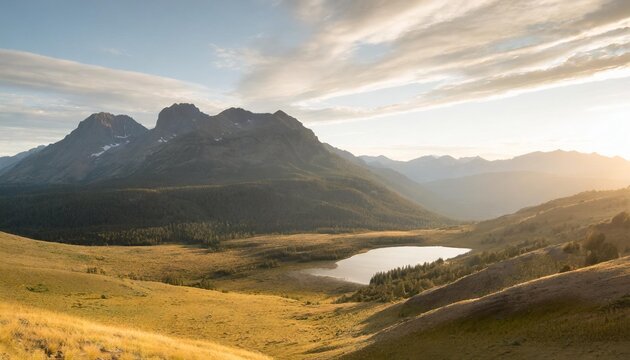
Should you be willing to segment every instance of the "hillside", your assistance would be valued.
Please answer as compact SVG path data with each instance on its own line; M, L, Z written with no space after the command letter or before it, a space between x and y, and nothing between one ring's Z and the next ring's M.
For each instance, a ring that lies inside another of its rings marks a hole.
M581 239L585 238L592 225L607 222L619 213L630 211L630 188L608 191L590 191L567 197L554 200L535 206L522 209L514 213L478 223L470 227L468 231L456 235L446 242L452 241L456 242L463 241L473 247L484 249L489 249L534 238L543 238L554 244Z
M382 304L331 304L329 297L346 290L349 285L337 282L326 283L313 277L301 278L295 271L312 264L306 262L299 267L301 257L325 254L330 250L356 252L368 244L373 247L394 243L404 237L414 242L418 234L392 233L372 233L336 236L315 234L276 236L238 240L225 250L216 253L200 247L177 245L142 247L103 247L71 245L38 241L0 233L0 255L4 260L0 265L0 303L32 310L37 314L55 313L49 320L54 323L58 317L70 317L98 324L128 330L132 334L137 330L180 339L183 345L208 346L209 342L267 354L279 359L312 358L331 358L345 349L354 347L363 337L360 322L386 306ZM169 282L179 279L197 287L167 285L154 280ZM0 336L0 344L10 343L14 348L13 341ZM277 264L271 267L264 265L270 259L277 259ZM199 276L207 276L203 284L198 284ZM93 334L88 339L100 338L100 334ZM293 257L283 261L278 255ZM291 253L290 249L299 249L299 253ZM49 322L41 321L42 326L48 326Z
M478 220L489 219L515 212L526 206L531 206L540 204L550 200L568 196L587 190L608 190L626 187L630 184L629 180L615 180L585 177L572 177L533 172L514 171L512 172L502 172L488 173L452 179L439 180L421 184L434 198L426 196L419 199L426 207L444 215L458 219Z
M107 113L96 113L81 121L77 128L60 141L27 156L0 175L0 183L13 183L36 184L74 182L82 180L87 172L95 166L99 157L107 151L127 144L148 131L145 127L136 122L131 117L124 115L115 115Z
M0 229L23 235L44 239L74 243L117 244L153 244L165 242L199 243L255 233L368 229L399 229L422 228L443 224L446 220L419 208L383 188L362 179L341 179L320 180L289 180L214 186L205 186L147 189L109 189L93 188L76 190L70 189L21 194L0 193Z
M452 357L465 353L470 358L512 356L516 358L547 356L570 358L623 357L627 348L628 319L627 296L630 292L629 221L630 188L616 191L591 192L557 200L490 221L446 229L346 234L316 234L270 235L223 240L219 249L182 245L94 247L43 242L0 233L0 255L5 261L0 267L0 301L11 302L107 325L235 346L281 358L331 358L345 355L351 358L413 358L418 354ZM301 270L375 247L402 245L452 245L472 247L474 252L444 263L444 269L461 264L474 267L472 272L424 291L403 302L339 302L340 297L370 288L302 274ZM586 262L599 244L600 233L605 236L603 244L615 244L623 258L590 266ZM186 286L171 286L156 281Z
M427 227L449 223L448 219L430 212L386 187L368 171L328 151L312 132L295 119L280 111L273 114L255 114L242 109L228 109L214 116L207 115L191 104L176 104L161 111L155 128L148 130L127 116L102 113L92 115L80 123L78 128L61 141L25 158L0 177L0 229L37 238L75 243L114 244L152 244L164 242L209 243L214 246L218 240L252 233L366 229L406 229Z
M343 358L348 359L375 359L386 358L411 359L420 354L431 357L503 358L524 359L541 356L561 359L622 358L630 356L630 261L630 256L591 267L546 277L514 286L483 297L454 303L410 318L375 335L367 347Z
M205 341L194 341L177 338L121 327L104 326L100 324L53 312L36 309L10 303L0 302L0 357L14 359L56 358L63 359L99 359L103 360L149 358L172 359L178 358L195 359L224 359L228 360L249 359L270 359L264 355L228 347Z

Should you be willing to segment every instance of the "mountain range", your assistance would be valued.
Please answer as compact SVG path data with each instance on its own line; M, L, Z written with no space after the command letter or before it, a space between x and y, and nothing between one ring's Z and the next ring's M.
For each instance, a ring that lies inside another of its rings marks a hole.
M462 220L483 220L514 212L524 207L536 205L557 198L571 195L582 191L615 189L630 186L630 162L620 157L611 158L600 155L558 150L551 152L536 152L505 160L491 161L478 157L456 159L450 156L426 156L408 161L396 161L383 156L374 157L364 156L356 158L358 163L362 162L367 169L382 174L384 170L394 171L403 176L393 180L393 186L398 192L431 210L450 217Z
M240 108L231 108L210 117L191 104L175 104L162 110L153 129L147 129L129 116L95 113L79 123L78 127L59 142L10 157L0 158L0 204L4 204L4 215L0 228L44 238L63 229L89 228L94 233L140 227L159 227L168 224L194 222L228 223L254 231L275 231L341 228L409 228L452 223L448 218L462 220L483 220L510 213L522 208L584 191L620 188L630 185L630 162L621 158L562 151L532 153L506 160L489 161L479 157L457 159L449 156L426 156L404 162L383 157L357 156L320 142L313 132L294 118L281 111L270 114L256 114ZM155 209L153 203L159 203L161 208Z
M35 153L40 151L46 147L45 145L41 145L26 151L24 151L12 156L4 156L0 157L0 174L5 171L6 171L27 157Z
M94 114L85 119L64 139L24 158L0 175L0 228L46 239L61 238L71 242L90 242L106 233L174 225L207 224L245 231L290 231L341 228L411 228L447 224L449 220L426 210L387 187L373 173L334 154L297 120L281 111L270 114L257 114L233 107L213 116L207 115L191 104L175 104L160 111L155 128L149 130L126 115ZM170 228L159 233L174 231Z
M478 157L455 158L451 156L425 156L407 161L396 161L383 156L359 156L366 163L372 166L390 168L402 174L419 183L427 183L432 181L470 176L488 173L523 172L531 172L546 173L561 176L587 178L621 179L625 180L630 179L630 162L620 157L606 157L595 153L587 154L574 151L567 151L558 150L550 152L534 152L508 159L491 161Z

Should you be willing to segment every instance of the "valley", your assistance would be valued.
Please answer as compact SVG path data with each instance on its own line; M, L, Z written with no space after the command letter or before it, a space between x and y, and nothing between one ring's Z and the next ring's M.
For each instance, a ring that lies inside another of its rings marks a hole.
M630 241L630 188L624 187L626 172L606 173L615 182L605 184L557 164L589 158L587 173L614 164L623 170L625 160L565 153L538 153L501 162L428 158L403 164L356 156L323 143L296 119L283 112L259 114L233 107L211 117L192 104L180 103L161 110L154 129L147 129L128 116L99 113L89 116L60 142L0 161L0 291L0 358L89 359L93 360L207 358L349 359L414 358L419 351L445 358L529 358L551 353L578 359L625 357L629 349ZM468 202L473 196L483 200L490 189L498 202L493 210ZM450 210L454 207L484 221L458 221ZM422 174L442 177L428 182L418 182ZM525 199L533 204L510 213ZM582 191L609 186L617 190ZM540 174L556 168L558 175Z
M207 352L217 346L230 354L215 356L229 359L232 353L245 358L267 355L276 358L410 358L419 351L442 356L499 357L529 358L543 351L569 358L622 357L627 354L629 326L627 297L630 293L630 237L626 227L630 221L616 215L628 210L628 190L579 194L484 223L438 229L330 234L263 235L222 241L219 249L209 249L202 245L106 246L85 246L44 242L4 233L0 234L0 268L2 309L21 309L20 320L48 311L66 323L55 327L69 328L68 318L107 326L106 330L143 331L141 339L158 335L185 339L187 346L200 346ZM302 270L376 248L398 246L469 245L473 252L446 262L452 266L469 263L475 258L510 248L524 239L545 237L545 243L517 255L493 263L414 296L386 301L339 301L367 287L306 274ZM606 242L616 244L620 258L585 267L585 254L567 251L567 244L583 243L594 230L606 234ZM26 343L9 339L3 341L4 353L19 353ZM130 351L136 357L151 346L135 342ZM94 341L103 349L114 346L102 337ZM15 320L5 310L0 317L5 324ZM117 358L113 352L100 352L100 358ZM525 234L509 229L519 226L528 229ZM86 354L90 350L86 344L77 351ZM499 234L506 238L492 242ZM541 225L529 228L529 222ZM53 337L43 332L40 337Z
M0 2L0 360L612 360L630 360L630 0L528 1L492 0L298 0L78 1L23 0Z

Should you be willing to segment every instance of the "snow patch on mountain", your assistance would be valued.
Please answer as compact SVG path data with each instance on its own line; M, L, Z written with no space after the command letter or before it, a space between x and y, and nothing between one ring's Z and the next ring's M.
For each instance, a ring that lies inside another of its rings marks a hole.
M106 152L111 149L119 146L123 144L124 143L111 143L113 144L106 145L102 147L102 151L95 153L94 153L89 156L94 157L98 157L105 153ZM125 144L129 142L128 139L125 143Z

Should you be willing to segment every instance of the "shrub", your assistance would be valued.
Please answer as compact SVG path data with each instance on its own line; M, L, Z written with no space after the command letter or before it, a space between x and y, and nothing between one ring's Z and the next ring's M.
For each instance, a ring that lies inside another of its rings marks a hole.
M593 232L595 233L591 233L587 239L584 244L584 248L588 251L592 251L597 249L605 242L606 238L605 234L601 233Z
M566 253L578 253L580 250L580 244L574 241L568 243L563 247L563 251Z
M630 225L630 214L629 214L625 211L618 214L611 220L611 224L614 226L623 227L629 227Z
M593 265L602 262L618 258L619 254L617 247L613 244L606 242L606 238L604 234L600 233L594 233L589 236L585 242L584 247L588 252L585 261L585 266Z
M573 270L572 266L571 266L567 264L565 264L559 271L559 273L562 273L567 272Z

